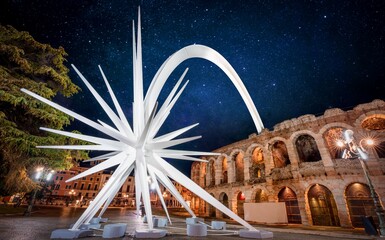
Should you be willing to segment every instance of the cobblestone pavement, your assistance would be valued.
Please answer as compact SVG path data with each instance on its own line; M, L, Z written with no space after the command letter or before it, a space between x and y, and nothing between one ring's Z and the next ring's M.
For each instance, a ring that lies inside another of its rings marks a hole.
M32 213L30 217L26 217L18 215L0 215L0 240L39 240L50 239L51 232L56 229L65 229L69 228L70 224L74 223L80 215L85 209L66 207L61 208L57 207L51 207L49 208L42 208ZM296 240L300 239L313 240L344 239L380 239L375 237L366 235L362 229L357 230L332 227L304 227L296 225L287 225L283 226L256 226L256 228L274 232L274 240ZM243 227L228 222L227 229L232 230L221 234L217 232L209 232L207 237L190 237L186 236L186 228L185 219L181 217L172 217L173 224L167 227L168 235L161 239L172 240L192 240L215 239L220 240L245 239L233 234ZM128 223L128 227L126 232L126 236L121 238L112 238L112 240L118 239L125 240L134 239L133 234L135 229L145 229L146 227L141 218L136 217L132 210L121 208L113 208L107 210L104 216L109 218L109 223ZM95 236L81 239L90 240L103 239L100 231L95 231Z

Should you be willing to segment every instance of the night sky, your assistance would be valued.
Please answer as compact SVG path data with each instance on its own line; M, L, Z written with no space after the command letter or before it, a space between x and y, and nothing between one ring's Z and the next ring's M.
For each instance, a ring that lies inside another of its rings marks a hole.
M272 129L277 123L306 114L321 115L326 109L338 107L347 110L358 104L385 98L385 25L383 19L385 15L385 1L375 1L251 1L237 0L152 1L90 0L86 1L70 0L40 1L15 0L0 2L0 23L12 25L17 29L27 31L38 41L56 47L63 46L69 55L67 66L73 62L102 95L107 96L107 91L96 65L101 65L127 114L132 117L132 20L137 20L137 7L141 5L143 49L144 85L146 89L158 69L171 54L188 45L196 43L206 45L216 50L226 58L238 73L252 97L266 128ZM198 122L199 126L189 132L186 136L203 135L202 139L183 145L184 149L209 151L245 138L256 131L252 120L239 94L231 82L220 69L206 60L196 59L186 61L175 70L161 94L160 104L187 66L190 68L186 78L191 81L162 129L164 133ZM107 119L100 108L72 69L69 77L84 90L70 99L64 99L59 96L56 100L67 107L92 119ZM76 121L69 128L95 135L99 134ZM181 167L187 169L189 165L185 163Z

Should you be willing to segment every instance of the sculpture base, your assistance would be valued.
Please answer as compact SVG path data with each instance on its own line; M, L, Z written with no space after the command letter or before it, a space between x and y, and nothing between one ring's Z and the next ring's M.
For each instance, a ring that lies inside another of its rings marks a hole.
M156 227L163 228L167 226L167 220L166 218L156 217L154 218L153 219L153 223L154 227Z
M188 224L187 227L187 236L196 236L198 237L207 236L207 225L201 224L197 223L199 224Z
M148 239L161 238L166 236L167 232L166 230L153 229L153 230L146 229L142 230L144 229L140 230L135 230L135 238L142 239Z
M255 230L241 229L239 232L239 236L243 238L261 239L272 239L273 237L273 233L268 231L259 230Z
M81 224L78 228L78 229L83 230L95 229L99 229L101 225L102 224L94 224L88 223L85 223ZM70 227L71 230L74 224L71 224Z
M211 228L215 230L226 230L226 222L222 221L212 221L211 224Z
M50 238L53 239L74 239L79 238L92 236L94 231L82 229L71 230L73 229L55 229L51 234Z
M191 218L186 218L186 224L195 224L200 222L204 222L204 219L203 218L193 217L189 217Z
M127 228L127 224L125 223L117 223L113 224L108 224L104 226L102 237L105 238L119 238L124 236Z

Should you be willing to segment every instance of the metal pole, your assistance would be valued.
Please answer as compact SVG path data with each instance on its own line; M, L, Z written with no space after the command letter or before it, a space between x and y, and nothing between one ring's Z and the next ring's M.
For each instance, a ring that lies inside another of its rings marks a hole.
M24 211L24 216L30 216L31 214L31 213L35 199L36 199L36 196L38 189L36 188L33 193L30 199L30 202L25 212Z
M358 157L359 160L363 169L365 177L368 183L370 191L371 197L373 200L375 208L375 211L378 217L379 223L379 229L380 235L381 237L385 237L385 226L384 209L383 209L381 204L372 184L365 161L360 157Z

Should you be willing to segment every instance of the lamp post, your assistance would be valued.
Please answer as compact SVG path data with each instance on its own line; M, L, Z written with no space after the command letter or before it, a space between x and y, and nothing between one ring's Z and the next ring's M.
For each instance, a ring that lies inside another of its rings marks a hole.
M35 169L35 174L34 178L36 182L37 182L39 186L43 183L50 180L53 175L53 170L46 169L43 167L39 167ZM25 212L24 211L24 216L30 216L36 197L38 190L38 188L35 188L32 195L31 194L30 202Z
M373 200L375 208L376 215L378 216L379 224L379 231L381 237L385 237L385 225L384 210L374 189L366 164L364 160L368 159L368 155L366 150L362 144L363 140L368 145L373 145L374 143L372 139L361 139L357 145L357 143L353 136L354 132L351 130L346 130L344 133L345 142L337 142L337 146L347 146L343 153L343 158L347 159L354 158L358 158L362 167L367 182L370 190L370 195Z
M72 189L69 191L70 201L72 204L73 198L74 197L76 193L74 189Z

